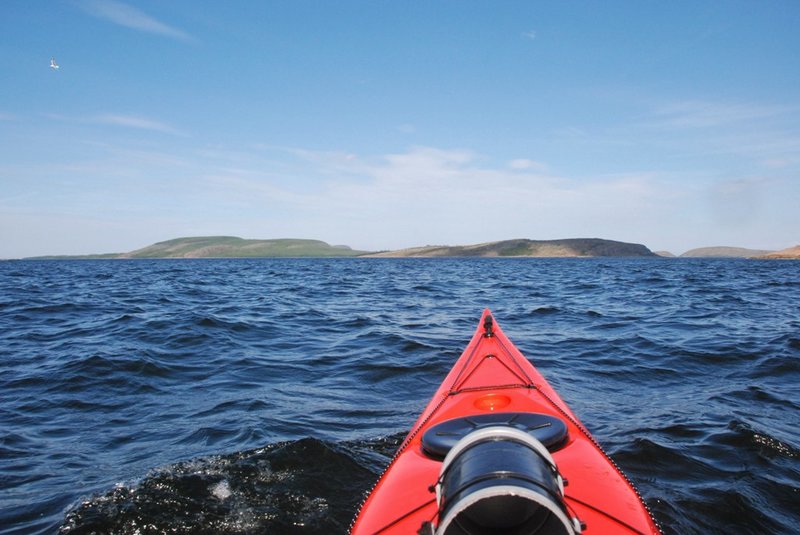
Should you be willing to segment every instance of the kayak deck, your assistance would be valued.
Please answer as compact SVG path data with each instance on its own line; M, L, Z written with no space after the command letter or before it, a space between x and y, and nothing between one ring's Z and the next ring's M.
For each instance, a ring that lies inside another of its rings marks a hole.
M536 369L507 338L487 308L472 339L406 437L389 465L363 504L351 528L352 534L415 534L425 523L436 522L439 511L434 490L442 465L442 457L423 445L423 436L427 430L446 421L471 416L487 419L484 415L499 414L534 414L544 418L555 417L566 425L566 436L551 438L558 443L548 447L561 475L567 482L564 488L564 503L570 515L578 518L586 534L631 533L661 533L640 496L618 467L603 451L585 427ZM546 421L541 427L549 427Z

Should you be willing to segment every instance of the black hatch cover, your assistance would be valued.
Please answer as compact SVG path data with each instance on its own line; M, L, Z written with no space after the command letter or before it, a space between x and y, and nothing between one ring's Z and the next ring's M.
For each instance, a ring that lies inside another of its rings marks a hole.
M422 436L422 446L426 454L438 459L443 459L454 445L462 438L471 432L481 428L493 426L510 426L526 432L535 438L552 452L558 450L566 441L568 433L566 424L559 418L545 414L522 412L503 412L474 415L451 419L440 423L427 430Z

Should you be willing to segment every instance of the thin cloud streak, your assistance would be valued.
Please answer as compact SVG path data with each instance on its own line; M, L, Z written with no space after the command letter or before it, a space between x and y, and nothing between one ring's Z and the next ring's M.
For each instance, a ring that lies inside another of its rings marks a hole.
M775 106L752 103L734 103L703 101L682 101L655 108L651 121L644 126L670 133L680 131L685 136L695 136L695 147L702 147L705 155L720 155L745 156L765 166L775 168L774 162L782 162L781 166L786 167L800 161L800 131L796 126L800 109L796 106Z
M742 103L721 103L702 101L682 101L664 105L655 110L656 120L655 124L670 127L693 128L700 128L717 127L737 123L779 117L798 110L784 107L757 105Z
M507 165L510 169L523 170L535 169L542 170L546 169L545 165L539 162L532 160L524 158L520 158L509 161Z
M94 118L93 122L115 126L153 131L174 135L185 136L186 134L175 128L165 123L145 117L119 114L103 114Z
M84 0L78 4L85 12L91 15L131 29L164 36L184 41L192 41L195 39L184 31L162 22L148 15L136 8L115 0Z

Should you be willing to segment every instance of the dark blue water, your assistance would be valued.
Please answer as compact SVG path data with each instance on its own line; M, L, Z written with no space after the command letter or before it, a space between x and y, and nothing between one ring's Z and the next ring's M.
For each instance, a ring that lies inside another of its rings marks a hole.
M490 307L512 341L533 361L636 484L666 533L793 533L800 524L800 262L714 260L610 259L262 260L0 262L0 533L344 533L361 499L469 339L484 307Z

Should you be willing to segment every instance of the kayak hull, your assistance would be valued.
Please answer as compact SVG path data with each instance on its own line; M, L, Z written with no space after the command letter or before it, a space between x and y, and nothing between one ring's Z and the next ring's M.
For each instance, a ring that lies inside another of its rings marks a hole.
M351 527L351 534L415 534L426 523L436 524L439 510L434 489L442 467L442 459L424 448L423 439L425 432L432 427L452 419L502 413L534 413L559 418L566 426L566 438L552 451L552 458L567 483L564 489L564 503L570 514L580 520L584 534L661 533L639 494L617 466L605 453L577 417L538 371L507 338L487 309L483 313L478 327L470 342L415 423L387 468L367 497Z

